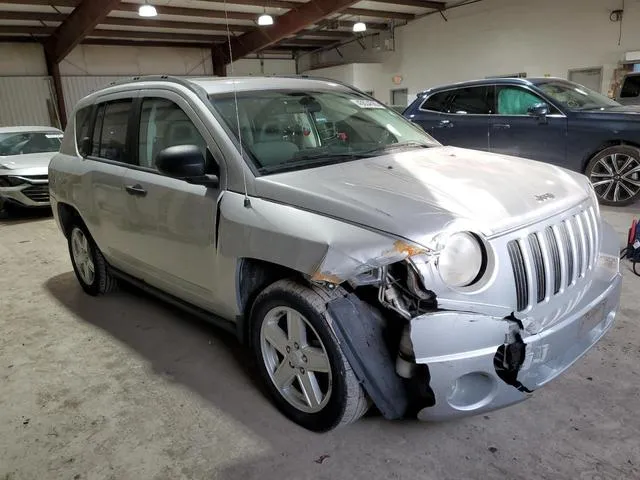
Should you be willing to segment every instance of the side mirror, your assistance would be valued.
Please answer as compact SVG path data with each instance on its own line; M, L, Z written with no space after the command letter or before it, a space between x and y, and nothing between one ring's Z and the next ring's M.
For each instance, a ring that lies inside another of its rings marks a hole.
M545 117L550 114L550 108L548 104L544 103L538 103L533 105L528 108L528 115L540 118Z
M205 158L198 146L194 145L179 145L165 148L158 153L156 157L156 166L160 172L166 175L184 180L189 183L215 187L219 186L219 180L217 176L211 175L206 175L206 163Z

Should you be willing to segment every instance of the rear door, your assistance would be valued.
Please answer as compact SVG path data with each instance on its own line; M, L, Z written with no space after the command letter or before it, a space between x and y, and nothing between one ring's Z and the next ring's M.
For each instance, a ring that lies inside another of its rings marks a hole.
M489 139L491 152L538 160L559 165L564 164L566 156L567 117L550 104L550 114L542 118L531 116L528 112L529 108L537 104L549 103L528 87L518 85L495 85L495 106L496 114L492 116L490 120Z
M436 94L432 97L427 98L423 105L422 109L437 108L439 112L432 112L428 121L424 123L424 128L442 144L466 148L482 150L488 150L488 131L489 117L491 113L491 105L488 95L488 88L484 86L473 86L454 89Z
M126 269L128 262L127 246L124 236L124 228L126 221L126 196L123 186L123 181L126 170L133 160L132 153L128 145L128 136L131 130L132 112L134 98L137 93L129 91L102 97L97 102L91 123L93 130L87 125L82 126L85 135L91 139L88 145L88 151L83 152L81 187L77 192L74 200L79 207L89 231L110 264L117 268Z
M202 122L189 104L176 93L163 90L147 90L139 100L135 139L137 165L125 172L124 187L126 192L127 226L127 240L134 267L144 281L173 295L205 308L213 309L216 252L215 244L217 205L222 189L190 184L183 180L160 174L155 165L155 159L162 149L177 145L197 145L209 160L209 173L221 175L220 169L210 152L215 150L217 159L221 156Z

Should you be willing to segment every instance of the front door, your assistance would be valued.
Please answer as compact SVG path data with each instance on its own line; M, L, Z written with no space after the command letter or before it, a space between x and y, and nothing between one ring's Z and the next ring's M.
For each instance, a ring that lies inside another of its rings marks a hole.
M490 118L489 139L491 152L538 160L558 165L564 164L566 156L567 118L560 112L550 105L550 114L541 118L533 116L528 113L529 108L537 104L547 102L534 92L524 87L515 85L497 85L495 89L495 114Z
M137 165L125 172L124 187L127 193L129 244L131 255L142 278L147 283L204 308L211 308L214 288L216 251L215 245L217 202L222 189L190 184L183 180L161 174L155 167L156 156L162 149L177 145L197 145L210 160L210 173L219 173L217 165L213 162L205 136L206 130L193 109L178 94L162 91L146 91L139 104L139 126L136 143Z

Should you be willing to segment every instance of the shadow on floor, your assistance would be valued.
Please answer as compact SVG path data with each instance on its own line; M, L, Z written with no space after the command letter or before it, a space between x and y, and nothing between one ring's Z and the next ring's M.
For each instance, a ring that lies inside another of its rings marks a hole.
M11 207L13 208L0 210L0 224L15 224L30 223L34 221L47 220L52 218L52 212L50 208L25 208Z

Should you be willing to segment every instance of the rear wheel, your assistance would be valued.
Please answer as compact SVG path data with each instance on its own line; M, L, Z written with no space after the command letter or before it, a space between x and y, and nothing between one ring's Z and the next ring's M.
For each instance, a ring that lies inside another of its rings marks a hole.
M368 405L365 394L329 327L330 320L325 306L331 295L319 289L306 287L290 280L281 280L268 287L257 298L252 311L251 345L258 367L267 389L279 410L296 423L312 431L326 431L356 421L366 412Z
M605 205L620 206L628 205L640 199L640 150L634 147L621 145L607 148L593 157L587 166L585 174L588 176L601 203Z
M74 271L79 282L84 291L89 294L94 296L107 293L113 290L116 285L116 281L109 272L107 264L102 254L83 224L76 222L71 227L68 237L68 242L69 250Z

